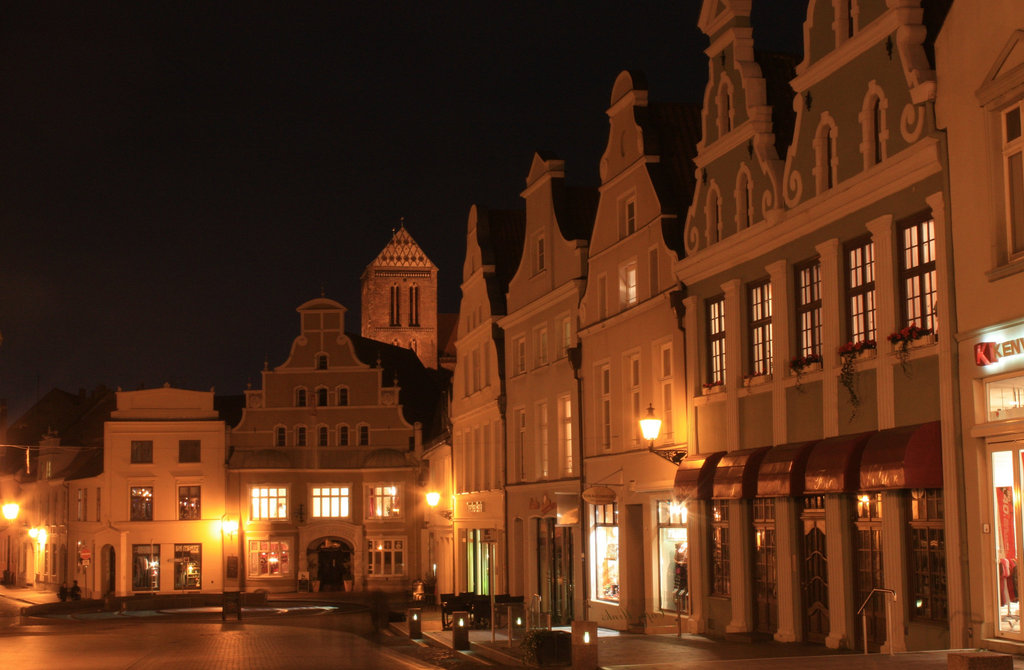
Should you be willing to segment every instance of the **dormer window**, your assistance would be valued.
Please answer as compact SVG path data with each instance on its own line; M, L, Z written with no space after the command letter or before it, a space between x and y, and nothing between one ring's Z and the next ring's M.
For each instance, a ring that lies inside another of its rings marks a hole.
M316 357L316 370L326 370L328 366L328 359L325 354L321 354Z

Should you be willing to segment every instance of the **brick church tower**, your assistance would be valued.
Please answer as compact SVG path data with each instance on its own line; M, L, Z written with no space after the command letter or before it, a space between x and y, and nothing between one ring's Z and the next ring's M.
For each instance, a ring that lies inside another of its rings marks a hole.
M361 277L361 335L371 339L412 349L426 367L436 369L438 365L437 301L438 297L437 268L405 229L404 220L389 242L372 263L368 265Z

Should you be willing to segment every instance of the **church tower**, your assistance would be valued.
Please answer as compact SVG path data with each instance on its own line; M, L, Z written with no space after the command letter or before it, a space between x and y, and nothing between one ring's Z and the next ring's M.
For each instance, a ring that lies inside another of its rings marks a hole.
M382 251L366 268L361 277L361 335L367 338L412 349L426 367L436 369L438 364L437 301L438 297L437 268L405 229L403 222Z

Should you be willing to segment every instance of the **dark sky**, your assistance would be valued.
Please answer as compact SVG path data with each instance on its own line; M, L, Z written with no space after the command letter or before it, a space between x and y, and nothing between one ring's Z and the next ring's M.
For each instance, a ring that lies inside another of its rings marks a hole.
M0 395L9 400L13 419L47 389L173 385L235 394L258 377L265 357L280 365L299 326L295 307L324 291L350 308L347 328L358 331L358 278L404 216L407 228L441 270L442 311L456 311L469 205L516 208L533 151L547 148L566 159L570 182L597 184L597 164L607 138L606 108L614 78L624 68L643 70L655 100L700 101L706 76L705 39L696 28L698 0L623 2L410 2L288 3L130 2L4 3L0 9ZM758 34L758 47L799 52L802 0L754 1L766 30Z

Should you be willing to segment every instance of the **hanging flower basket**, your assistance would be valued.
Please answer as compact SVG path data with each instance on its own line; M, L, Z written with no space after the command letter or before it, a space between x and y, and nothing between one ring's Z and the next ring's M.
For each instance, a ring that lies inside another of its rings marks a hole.
M840 369L839 382L847 389L851 406L855 412L860 403L860 399L856 392L854 375L855 371L854 360L869 353L873 355L877 347L876 340L869 339L852 342L848 342L838 348L841 364Z

